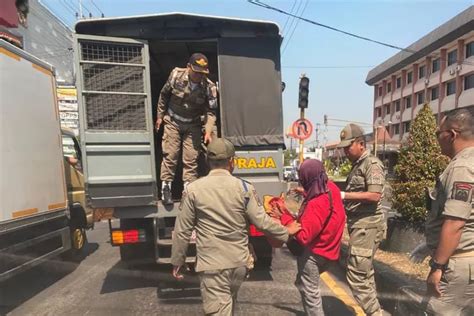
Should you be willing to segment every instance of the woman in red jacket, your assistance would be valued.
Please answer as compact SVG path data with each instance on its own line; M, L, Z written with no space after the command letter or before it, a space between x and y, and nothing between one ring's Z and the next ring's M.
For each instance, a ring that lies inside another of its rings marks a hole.
M286 225L297 219L301 224L301 229L294 237L305 249L302 255L298 256L297 261L298 271L297 278L295 283L301 294L304 308L307 315L324 315L319 284L320 273L326 270L328 264L339 259L340 246L346 218L340 192L337 186L328 178L323 165L319 160L310 159L303 162L299 170L299 180L304 190L304 200L299 211L298 218L294 219L288 212L282 212L280 219L283 225Z

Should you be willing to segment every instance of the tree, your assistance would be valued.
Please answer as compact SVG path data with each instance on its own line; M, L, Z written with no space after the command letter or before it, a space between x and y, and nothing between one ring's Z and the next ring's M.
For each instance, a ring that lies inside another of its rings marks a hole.
M403 219L420 224L426 220L426 202L425 193L427 188L433 187L437 178L445 168L448 160L447 157L442 155L440 148L435 135L437 124L431 108L425 103L414 120L409 132L409 136L406 144L400 151L397 164L395 167L395 174L398 178L392 185L392 207L399 212Z

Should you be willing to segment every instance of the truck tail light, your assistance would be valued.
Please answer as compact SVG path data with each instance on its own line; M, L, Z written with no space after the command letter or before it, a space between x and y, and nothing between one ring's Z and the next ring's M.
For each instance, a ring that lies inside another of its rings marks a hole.
M117 245L129 244L145 242L146 241L146 237L145 230L143 229L132 229L130 230L112 230L111 234L112 238L112 245L116 246Z

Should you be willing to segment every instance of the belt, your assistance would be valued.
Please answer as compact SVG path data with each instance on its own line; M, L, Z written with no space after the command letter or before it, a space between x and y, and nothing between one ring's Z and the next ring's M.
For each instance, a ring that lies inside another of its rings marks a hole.
M470 257L474 257L474 250L471 250L467 251L460 251L452 255L451 258L455 258Z
M195 118L186 118L179 115L174 112L170 109L168 109L168 114L174 119L183 123L190 123L200 121L200 117L199 116Z

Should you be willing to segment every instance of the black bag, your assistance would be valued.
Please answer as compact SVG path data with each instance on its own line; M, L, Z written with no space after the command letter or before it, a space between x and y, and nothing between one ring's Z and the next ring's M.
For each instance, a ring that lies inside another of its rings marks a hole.
M305 247L300 244L297 240L292 237L288 240L287 245L287 247L291 253L295 256L300 256L304 253L305 249ZM332 215L334 209L333 206L333 202L332 195L331 191L328 191L328 195L330 204L330 212L328 216L325 221L321 230L318 234L313 240L315 240L319 237L326 227ZM302 213L298 216L301 217L303 213Z

